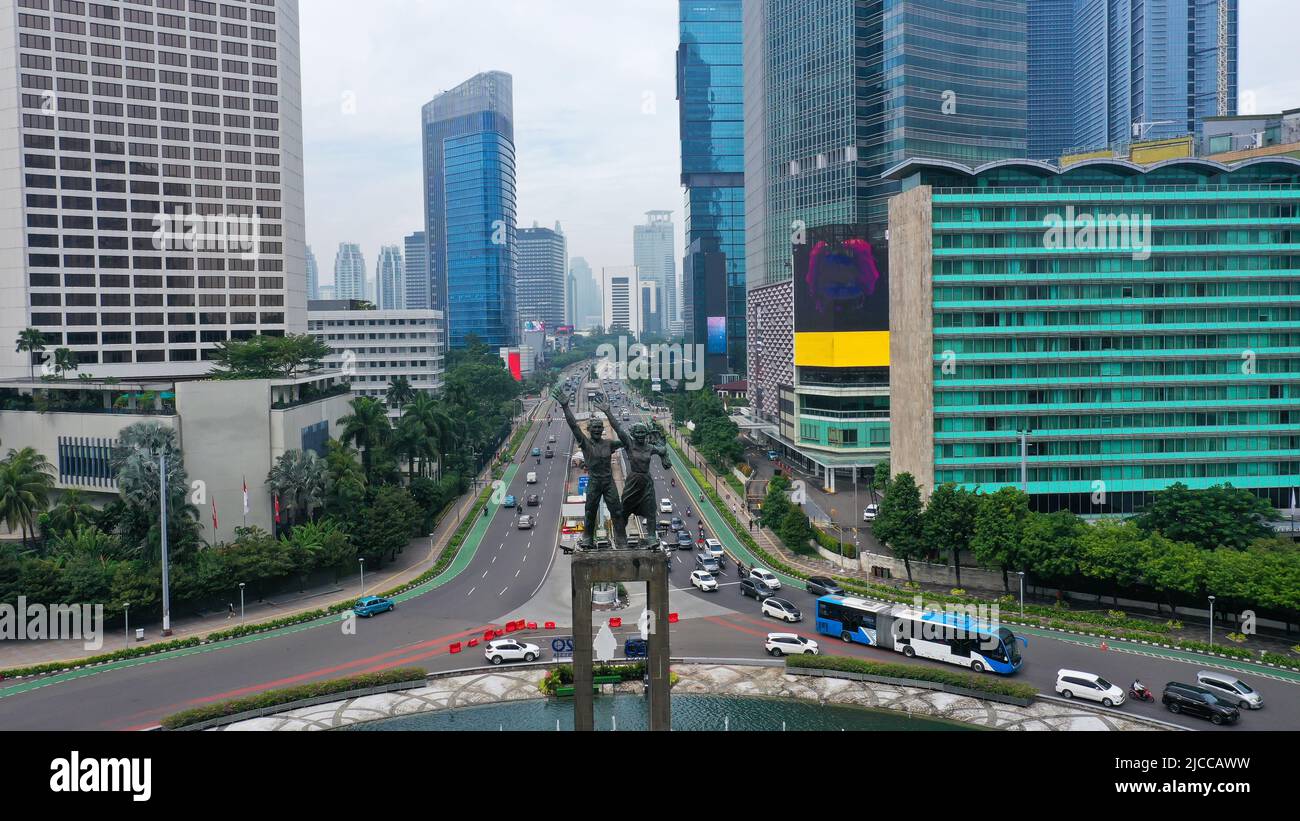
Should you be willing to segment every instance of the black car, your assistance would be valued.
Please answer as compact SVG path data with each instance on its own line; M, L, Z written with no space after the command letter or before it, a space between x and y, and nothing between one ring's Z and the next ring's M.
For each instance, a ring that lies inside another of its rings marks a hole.
M806 588L809 593L817 596L830 595L844 595L844 590L831 579L823 576L815 576L807 578Z
M710 573L716 573L721 571L717 560L712 554L707 551L701 551L696 554L696 559L695 563L697 569L706 571Z
M1165 687L1162 698L1162 702L1170 712L1177 714L1183 713L1194 716L1209 719L1213 724L1235 723L1239 717L1239 711L1219 701L1211 691L1202 687L1174 682L1168 682Z
M742 578L739 584L740 595L754 598L760 602L772 596L772 592L764 585L751 578Z
M533 507L534 506L539 506L540 502L539 496L536 494L529 494L526 501L527 506Z

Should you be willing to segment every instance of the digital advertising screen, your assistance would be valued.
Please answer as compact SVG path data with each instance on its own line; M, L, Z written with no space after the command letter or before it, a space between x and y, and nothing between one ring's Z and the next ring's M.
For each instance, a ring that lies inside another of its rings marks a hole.
M809 229L805 243L794 245L794 296L796 364L801 366L846 367L888 366L889 362L889 342L888 248L884 242L871 243L866 226L839 225Z
M708 317L707 322L708 328L706 353L712 355L723 355L727 353L727 329L725 316L718 316L714 317Z

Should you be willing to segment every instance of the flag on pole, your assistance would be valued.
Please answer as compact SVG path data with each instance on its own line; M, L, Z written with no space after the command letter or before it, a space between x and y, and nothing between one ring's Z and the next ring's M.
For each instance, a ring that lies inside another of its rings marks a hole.
M246 477L243 481L243 513L246 517L250 511L248 486L247 486Z
M1294 486L1291 490L1290 507L1291 512L1296 510L1296 492Z
M274 497L274 518L276 523L278 524L281 522L280 501L277 493Z
M218 528L218 513L214 495L212 498L212 514L213 528L215 532Z

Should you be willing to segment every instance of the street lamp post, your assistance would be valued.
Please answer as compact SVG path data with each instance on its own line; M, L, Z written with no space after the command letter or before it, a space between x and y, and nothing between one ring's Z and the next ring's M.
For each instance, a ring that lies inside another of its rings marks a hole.
M246 584L244 582L240 582L239 584L241 604L240 607L240 614L241 624L243 624L245 619L245 588Z
M364 564L365 558L360 556L359 560L360 568L360 573L361 595L364 595L365 586L364 583Z
M1023 619L1024 613L1024 578L1025 574L1024 571L1018 571L1020 591L1020 615Z
M1214 608L1215 596L1213 595L1208 596L1209 606L1209 643L1212 648L1213 646L1214 634L1213 630L1214 626Z
M126 648L130 646L129 610L130 605L129 601L123 603L125 622L125 633L124 637L126 644Z

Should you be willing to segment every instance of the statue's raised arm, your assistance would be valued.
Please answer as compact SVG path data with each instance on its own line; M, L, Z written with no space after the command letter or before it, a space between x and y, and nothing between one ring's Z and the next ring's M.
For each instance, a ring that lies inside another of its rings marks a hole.
M581 429L576 418L572 412L567 394L562 389L557 387L552 392L552 396L560 406L564 414L566 421L572 432L576 441L582 446L589 441Z
M634 443L632 437L628 432L620 423L608 402L602 402L595 405L597 409L604 413L616 433L619 442L624 449L632 450Z

